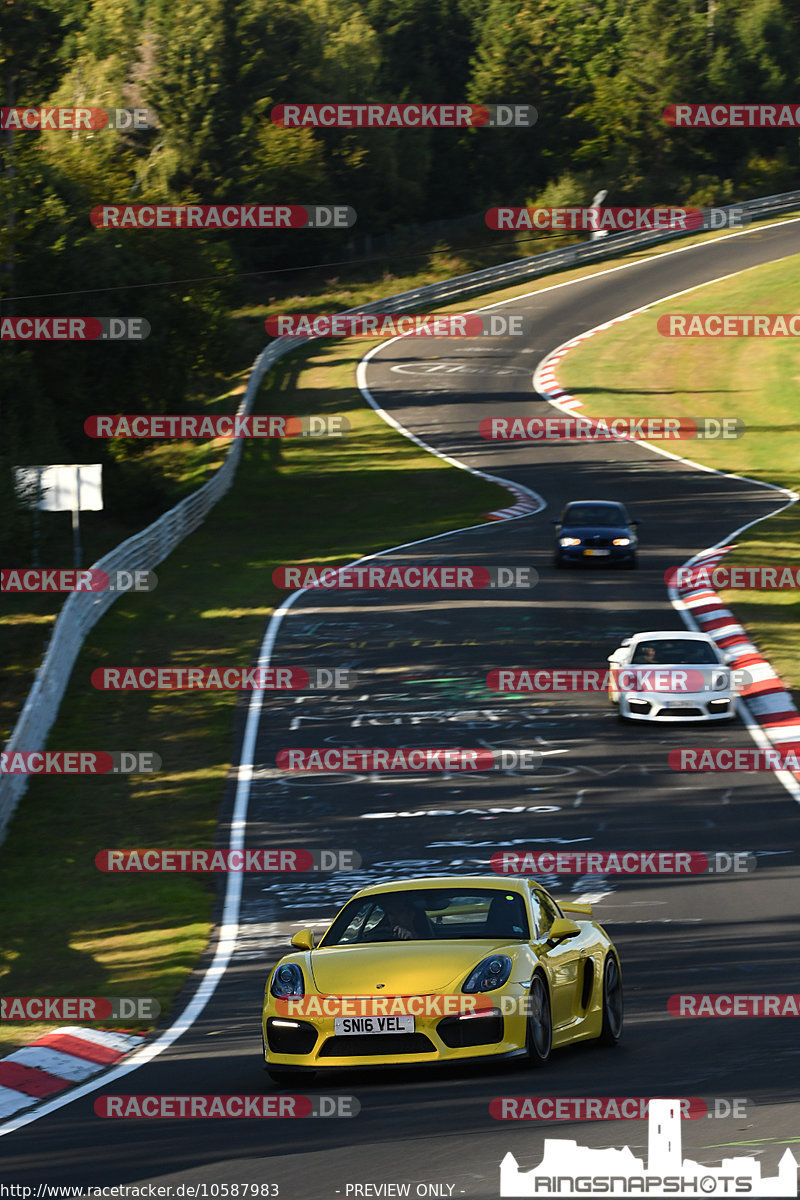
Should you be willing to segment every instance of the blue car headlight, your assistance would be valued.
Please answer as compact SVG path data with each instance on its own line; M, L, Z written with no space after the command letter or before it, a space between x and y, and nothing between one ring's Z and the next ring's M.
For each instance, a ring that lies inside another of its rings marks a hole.
M273 974L270 989L271 994L277 998L300 997L305 995L304 979L302 972L298 965L291 963L277 966Z
M502 986L506 983L510 975L512 967L512 961L509 956L502 954L495 954L484 959L474 968L463 985L462 992L467 993L487 992Z

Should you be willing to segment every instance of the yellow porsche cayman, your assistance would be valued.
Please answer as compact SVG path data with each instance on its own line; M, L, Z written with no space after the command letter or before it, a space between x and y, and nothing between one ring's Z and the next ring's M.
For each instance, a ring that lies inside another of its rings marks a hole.
M370 1067L525 1057L536 1066L546 1064L553 1048L594 1038L609 1046L617 1043L622 1032L623 1006L621 970L617 951L602 926L592 920L589 905L560 904L534 880L489 876L411 879L362 889L342 908L316 946L310 928L291 938L296 951L282 958L266 980L262 1022L264 1065L276 1082L328 1068Z

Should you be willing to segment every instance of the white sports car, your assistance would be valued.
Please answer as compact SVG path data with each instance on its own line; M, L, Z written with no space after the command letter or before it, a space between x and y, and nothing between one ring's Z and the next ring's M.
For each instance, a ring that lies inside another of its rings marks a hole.
M617 705L620 720L662 721L667 720L703 721L732 720L737 713L737 691L726 659L711 637L702 633L667 631L648 631L628 637L608 658L610 665L608 688L610 702Z

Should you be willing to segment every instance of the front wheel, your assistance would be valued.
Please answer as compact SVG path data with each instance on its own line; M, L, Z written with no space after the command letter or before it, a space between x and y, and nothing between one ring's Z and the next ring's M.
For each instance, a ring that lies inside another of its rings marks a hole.
M533 979L529 999L529 1008L526 1039L529 1065L536 1067L544 1066L550 1058L552 1043L552 1021L549 994L546 982L541 974L537 973Z
M623 1024L623 998L621 974L618 963L614 955L610 953L606 959L603 977L603 1016L602 1029L598 1039L601 1045L614 1046L620 1041Z

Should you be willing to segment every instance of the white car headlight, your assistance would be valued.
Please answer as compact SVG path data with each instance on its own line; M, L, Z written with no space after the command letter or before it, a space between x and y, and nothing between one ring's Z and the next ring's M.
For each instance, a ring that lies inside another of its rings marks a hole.
M562 547L573 546L579 546L581 543L581 539L570 537L559 537L559 543Z

